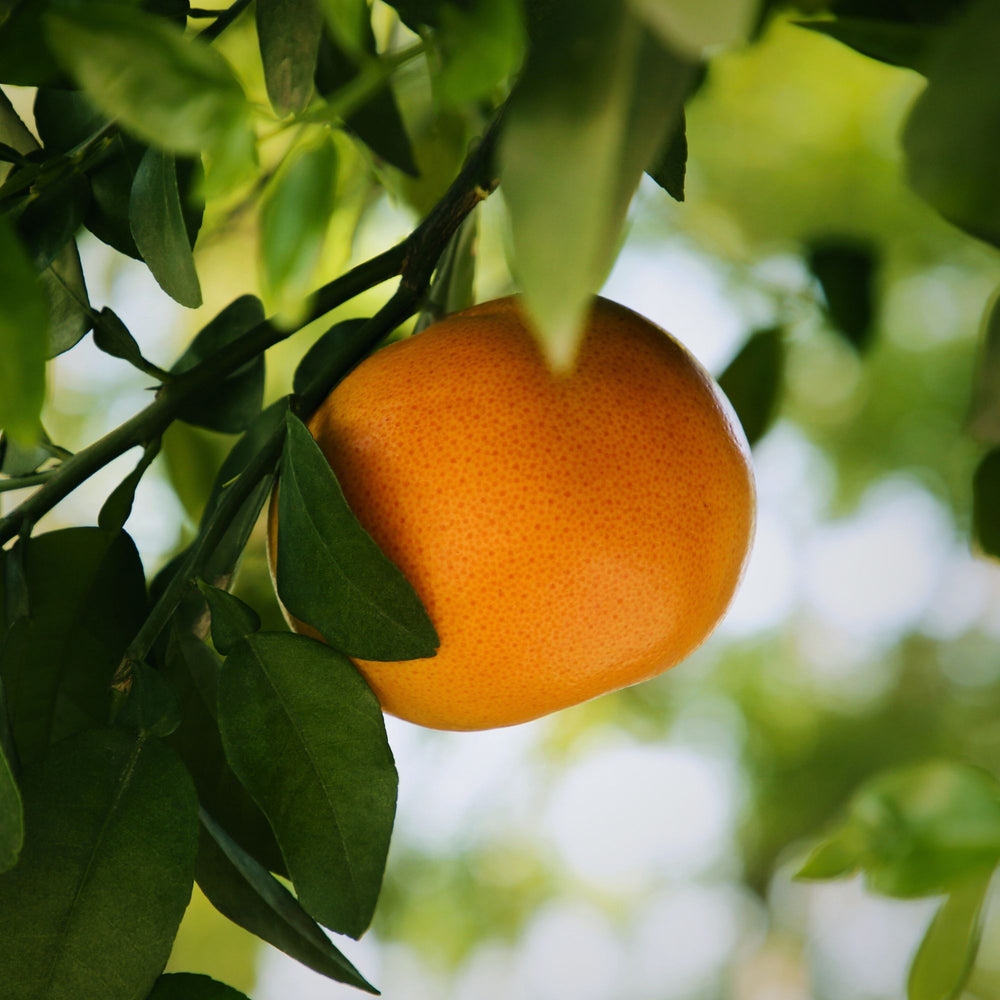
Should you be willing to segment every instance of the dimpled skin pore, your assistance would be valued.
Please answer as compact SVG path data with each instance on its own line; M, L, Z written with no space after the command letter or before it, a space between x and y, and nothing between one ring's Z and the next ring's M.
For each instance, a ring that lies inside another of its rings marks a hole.
M479 729L519 723L654 676L673 665L701 643L721 617L739 580L753 534L754 488L745 438L718 388L697 362L665 332L622 306L598 298L575 368L566 375L553 374L545 365L512 297L477 306L377 352L346 377L308 423L337 475L355 515L412 583L434 622L442 644L436 657L399 663L356 662L388 712L426 726L445 729Z

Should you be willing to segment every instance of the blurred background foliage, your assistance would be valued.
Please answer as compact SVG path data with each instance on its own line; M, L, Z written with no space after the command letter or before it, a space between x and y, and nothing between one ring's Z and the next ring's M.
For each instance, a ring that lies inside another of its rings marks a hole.
M935 907L926 900L890 901L867 893L860 880L820 883L792 881L812 844L838 821L855 789L887 767L947 756L1000 774L1000 572L971 550L971 480L981 450L965 432L983 313L997 280L996 252L949 226L906 187L899 130L924 81L914 71L880 64L777 15L752 46L719 54L687 110L688 163L685 202L677 204L646 178L631 212L623 252L604 292L670 328L718 375L759 331L772 331L749 358L771 351L774 394L755 449L761 503L757 549L728 622L686 663L656 680L513 730L476 734L436 733L389 721L401 782L400 810L373 934L349 953L389 998L759 998L844 1000L902 996L910 960ZM401 69L394 84L421 177L413 179L338 134L337 200L316 278L326 281L402 237L443 191L483 123L468 106L432 111L422 62ZM146 356L166 365L204 321L240 293L260 293L257 217L247 202L212 201L195 249L205 304L180 311L138 266L86 237L80 246L92 293L143 334ZM190 538L231 437L176 423L170 429L128 524L151 574ZM299 967L218 916L196 889L170 968L208 972L260 999L348 996L350 992ZM117 424L146 398L145 378L83 344L55 362L44 425L66 448L81 446ZM475 295L480 301L510 291L509 240L501 195L480 206ZM266 627L281 627L258 527L234 590L261 612ZM251 18L244 17L219 41L253 101L267 101ZM126 455L53 511L43 528L89 520L133 459ZM314 325L268 352L267 399L286 393L296 364L322 329ZM1000 911L995 906L967 995L1000 998ZM869 312L846 321L837 297L838 266L873 290ZM340 317L369 314L385 297L378 288L351 303ZM389 9L375 3L376 36L402 31ZM280 132L262 150L278 164L290 136ZM10 88L10 97L30 121L31 91Z

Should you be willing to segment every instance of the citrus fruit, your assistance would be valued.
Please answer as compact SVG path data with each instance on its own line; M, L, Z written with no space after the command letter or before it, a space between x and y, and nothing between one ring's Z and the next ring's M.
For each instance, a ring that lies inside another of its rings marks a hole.
M567 375L549 370L514 297L466 309L373 354L340 382L307 424L330 463L357 518L414 586L436 627L441 643L436 657L393 663L355 661L387 711L413 722L440 729L472 730L516 724L652 677L676 663L702 642L723 614L739 581L753 532L755 497L748 448L733 412L706 370L666 332L623 306L596 299L575 366ZM278 540L274 503L270 527L272 563ZM315 636L309 627L293 620L292 627Z

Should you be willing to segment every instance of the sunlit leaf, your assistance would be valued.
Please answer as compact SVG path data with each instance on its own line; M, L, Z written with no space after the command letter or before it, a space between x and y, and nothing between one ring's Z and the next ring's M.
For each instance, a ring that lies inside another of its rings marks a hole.
M434 655L437 645L437 635L417 595L398 568L385 557L351 512L329 464L302 421L289 414L287 420L287 437L279 481L278 500L277 593L291 613L317 628L334 647L354 656L376 660L404 660Z
M397 778L379 703L351 662L322 643L292 633L258 633L239 642L225 661L219 687L219 724L228 760L271 821L300 901L307 911L329 928L357 937L367 928L378 899L395 810Z
M723 45L732 45L744 42L748 39L758 10L758 0L627 0L634 12L657 31L664 43L693 56L701 55L706 48Z
M892 21L866 17L839 17L835 20L798 22L799 26L828 36L854 49L859 53L889 64L914 69L920 72L925 72L930 54L941 30L933 26Z
M30 1000L99 996L104 1000L130 1000L145 996L163 967L191 892L197 840L196 798L190 780L174 754L157 741L115 730L95 729L59 743L42 763L26 770L22 781L26 834L19 864L0 878L0 981L10 996Z

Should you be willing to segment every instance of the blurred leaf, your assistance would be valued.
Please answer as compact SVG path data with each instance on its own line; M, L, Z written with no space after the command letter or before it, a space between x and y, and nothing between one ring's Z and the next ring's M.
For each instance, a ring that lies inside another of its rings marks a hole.
M132 234L136 245L161 288L182 305L195 308L202 304L202 295L182 210L174 158L155 149L148 149L144 155L135 174L129 202L129 214Z
M14 440L27 444L38 438L39 418L45 394L44 368L47 349L48 308L29 258L6 220L0 217L0 303L0 377L0 427Z
M48 460L59 454L42 427L37 443L23 448L15 442L0 437L0 475L14 477L22 476L35 472Z
M685 114L682 108L679 119L670 133L664 146L647 172L657 184L679 203L684 201L686 167L688 151Z
M122 529L131 514L136 489L146 471L159 452L159 442L156 441L145 449L140 459L134 468L111 493L99 511L98 526L102 529L112 532L116 532Z
M644 170L678 119L691 68L657 45L617 3L599 0L550 19L532 48L513 96L500 146L502 186L512 222L515 268L530 312L551 365L565 369L574 359L590 298L602 284L614 260L627 207Z
M272 831L266 819L227 763L216 721L218 681L221 665L219 658L193 631L191 619L192 612L204 604L199 595L185 600L182 615L176 616L170 632L163 672L181 703L181 724L167 741L185 763L194 781L200 802L245 850L267 869L284 874L286 869Z
M340 47L353 54L360 55L373 50L368 48L368 40L371 33L370 14L366 0L319 0L328 27Z
M38 0L6 0L1 9L5 17L0 23L0 82L21 86L38 86L47 84L59 75L59 69L47 45L43 28L43 17L48 4Z
M272 106L279 116L301 111L307 104L311 94L323 19L319 0L256 0L256 25L268 96Z
M858 867L861 861L862 846L859 842L852 827L843 827L814 847L805 862L795 875L796 879L823 880L837 878L852 874Z
M940 34L940 29L925 25L898 22L869 17L840 17L835 20L823 21L795 22L800 26L832 38L852 48L861 54L891 65L913 69L925 73L929 57Z
M524 54L525 36L520 0L473 0L468 4L444 3L440 9L438 30L435 35L441 50L442 65L434 80L437 96L447 104L460 105L488 97L518 69Z
M23 244L31 257L37 272L41 271L51 263L81 227L90 196L90 190L84 177L74 170L68 170L53 180L36 186L23 211L17 216L16 227Z
M991 444L1000 443L1000 297L995 296L985 312L979 355L976 367L968 429L978 440Z
M753 445L763 437L773 421L780 401L785 365L785 350L783 332L779 327L755 331L748 339L718 379L718 384L732 404L746 435L749 444Z
M259 633L240 641L224 663L219 689L219 725L228 760L271 821L302 907L330 928L358 938L368 926L378 897L395 813L397 778L379 703L351 662L322 643L292 633ZM297 794L288 795L291 781Z
M260 411L263 396L264 376L264 358L258 355L206 392L189 399L180 409L180 418L197 426L226 433L237 433L247 428ZM171 370L175 374L183 373L211 357L264 320L264 311L260 300L251 295L243 295L233 301L219 313L199 332Z
M723 45L732 46L746 41L749 37L760 0L627 0L633 11L658 33L665 44L693 56L699 56L706 48Z
M163 967L191 892L197 837L195 792L178 758L157 741L129 735L119 730L92 730L58 744L42 764L25 771L22 786L27 834L20 862L0 880L0 978L9 994L21 1000L99 996L104 1000L128 1000L145 995Z
M233 840L212 818L203 811L196 876L199 886L218 911L237 924L324 976L375 993L374 989L332 943L324 932L305 911L291 893Z
M929 83L914 105L902 134L908 176L911 186L949 221L973 235L1000 247L1000 187L995 183L1000 170L1000 145L984 139L1000 130L1000 88L996 87L995 62L1000 40L1000 8L991 0L980 0L944 32L928 70Z
M317 339L304 355L295 370L293 381L293 392L300 396L319 373L329 373L338 378L342 377L365 355L368 338L359 336L368 321L364 318L354 318L338 322Z
M174 732L180 724L180 705L177 696L163 674L142 662L132 664L131 687L115 720L116 724L148 736L165 737Z
M305 314L314 276L322 254L327 229L334 206L337 168L337 154L332 138L324 131L316 141L296 147L285 159L263 197L260 208L262 284L278 305L278 312L297 318Z
M6 872L16 864L23 845L24 833L24 826L21 796L9 761L2 746L0 746L0 873Z
M982 910L992 871L952 891L940 907L927 930L911 966L907 987L907 1000L954 1000L961 994L971 972L980 943Z
M48 745L82 729L104 724L108 718L110 682L126 646L141 626L146 610L146 595L142 564L130 538L124 533L110 533L94 527L75 527L33 536L26 548L25 571L30 615L14 623L0 651L0 671L7 699L10 721L21 762L28 764L44 754Z
M189 973L169 973L159 976L152 991L145 1000L249 1000L245 994L206 975Z
M974 536L978 546L983 553L996 558L1000 558L1000 449L994 449L982 459L975 472L973 480L973 505L972 516Z
M75 346L90 329L89 300L76 241L71 239L39 275L38 280L48 305L48 332L46 348L47 356L51 358Z
M874 329L875 303L874 279L877 262L876 250L867 242L838 237L825 237L811 241L807 249L807 264L821 286L826 300L828 315L833 326L856 350L862 351L869 346Z
M46 14L47 37L63 66L71 73L96 106L146 142L169 151L198 155L207 150L219 153L249 131L248 107L241 87L228 63L216 50L194 38L186 38L182 31L168 21L127 5L93 2L79 7L68 7Z
M278 543L276 577L278 594L290 613L316 627L334 647L352 656L375 660L406 660L434 655L439 640L416 593L400 571L382 553L351 512L329 464L304 424L289 413L286 420L287 434L278 490Z
M198 581L199 588L208 603L211 615L211 632L213 644L221 654L226 655L240 639L260 629L260 619L256 612L242 601L227 591Z
M385 85L345 117L345 126L378 156L404 173L415 177L418 172L411 143L389 81ZM329 32L324 32L320 43L315 78L316 90L325 97L331 97L342 87L357 77L363 56L351 55L330 36ZM375 40L370 23L366 20L363 32L364 54L375 57Z
M472 213L465 218L449 241L439 260L422 309L415 324L414 332L419 332L440 319L469 307L474 304L476 257L479 228L479 213Z

